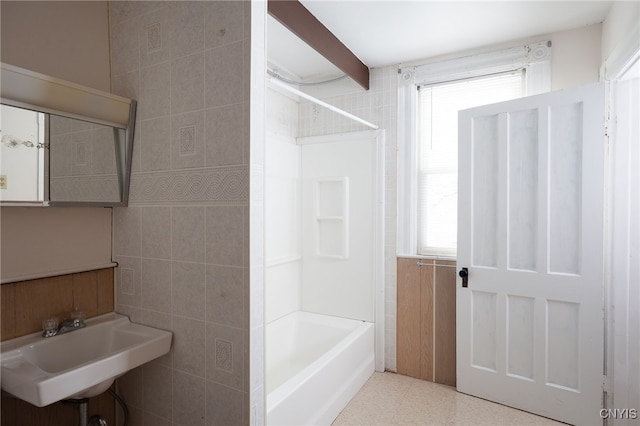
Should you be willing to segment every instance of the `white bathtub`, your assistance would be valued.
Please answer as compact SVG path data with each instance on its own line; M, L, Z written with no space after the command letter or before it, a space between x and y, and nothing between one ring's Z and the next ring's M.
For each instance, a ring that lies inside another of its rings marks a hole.
M267 425L330 425L337 416L374 372L374 324L366 322L298 311L267 324L265 341L266 351Z

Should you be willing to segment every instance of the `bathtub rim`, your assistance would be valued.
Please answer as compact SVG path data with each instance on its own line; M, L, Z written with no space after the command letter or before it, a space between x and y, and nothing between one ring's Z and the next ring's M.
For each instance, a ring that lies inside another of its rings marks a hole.
M297 373L291 378L265 395L266 397L266 410L268 414L271 409L279 404L296 389L305 382L312 375L308 374L313 371L317 371L334 359L334 355L343 352L351 343L364 334L370 329L374 328L374 342L375 340L375 324L371 322L338 317L317 313L302 311L295 311L272 322L286 318L292 315L300 313L326 317L333 319L339 318L339 319L351 322L359 323L345 338L341 340L318 358ZM265 368L265 390L268 373ZM268 345L268 337L265 335L265 346ZM268 323L266 331L268 332Z

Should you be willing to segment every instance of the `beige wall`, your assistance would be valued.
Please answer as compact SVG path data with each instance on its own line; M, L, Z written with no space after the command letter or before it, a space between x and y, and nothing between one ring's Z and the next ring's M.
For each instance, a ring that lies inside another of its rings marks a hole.
M15 2L3 0L0 4L1 24L1 58L4 62L109 92L110 84L108 14L108 3L103 1L79 2ZM1 256L2 261L0 272L3 282L57 274L64 271L72 270L76 271L111 262L111 209L95 208L38 208L2 207L0 212Z
M105 91L110 91L109 39L108 18L108 1L77 1L70 2L48 1L7 1L3 0L0 5L1 19L1 53L3 62L18 66Z
M601 47L602 24L596 24L567 31L552 33L551 38L552 42L551 75L552 90L559 90L597 82L599 78L599 71L601 63Z
M634 1L614 1L612 6L603 24L602 35L602 39L601 60L604 61L609 58L616 48L623 43L627 42L628 37L632 35L632 30L640 25L640 2Z
M604 37L603 26L600 22L590 25L570 30L535 36L525 39L521 39L481 48L413 61L401 64L401 67L431 63L483 53L496 51L501 49L550 40L552 44L551 74L552 90L559 90L580 85L596 82L599 80L599 71L601 63L601 44Z
M43 277L106 267L111 261L111 209L106 208L26 207L1 207L1 262L2 282L8 282Z

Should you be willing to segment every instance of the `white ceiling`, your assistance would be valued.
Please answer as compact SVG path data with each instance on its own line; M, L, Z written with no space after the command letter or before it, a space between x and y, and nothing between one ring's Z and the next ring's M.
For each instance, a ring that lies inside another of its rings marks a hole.
M499 1L355 0L347 1L325 0L300 0L303 5L357 56L369 67L378 67L429 58L580 27L604 21L612 1ZM291 74L301 80L309 80L341 74L340 71L269 16L268 27L268 59L271 66Z

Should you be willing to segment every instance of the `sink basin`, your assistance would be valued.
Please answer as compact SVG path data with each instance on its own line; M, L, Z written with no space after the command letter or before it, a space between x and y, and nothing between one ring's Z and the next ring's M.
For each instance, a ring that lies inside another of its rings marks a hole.
M114 313L110 313L86 320L86 327L62 335L46 338L37 333L13 339L0 343L0 358L1 362L0 383L2 389L23 400L40 407L65 399L90 397L98 395L108 389L115 379L128 371L169 352L172 336L171 332L131 323L128 317Z

